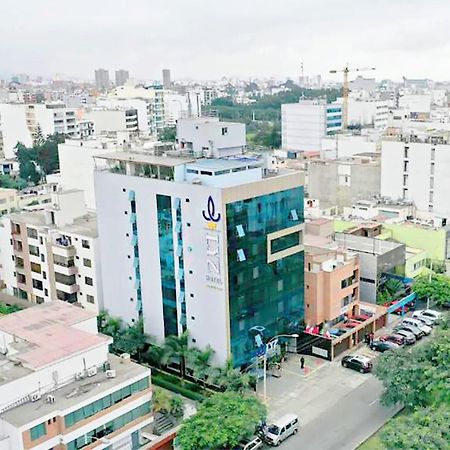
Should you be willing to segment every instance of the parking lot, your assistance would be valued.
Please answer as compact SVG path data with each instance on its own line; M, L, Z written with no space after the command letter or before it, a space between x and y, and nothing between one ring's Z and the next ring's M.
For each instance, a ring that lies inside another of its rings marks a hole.
M367 357L373 361L381 354L372 350L365 344L361 344L341 355L332 362L322 360L312 356L306 356L306 370L302 371L300 367L299 355L291 355L282 368L280 378L269 377L267 383L267 402L269 413L268 423L290 413L296 414L300 420L300 428L297 434L288 438L280 447L287 450L328 450L350 450L355 448L376 431L400 409L380 406L379 399L383 386L373 375L359 373L341 366L341 359L348 354L356 354ZM375 338L388 334L403 320L400 316L390 315L387 326L376 333ZM258 384L258 394L263 397L262 383ZM427 341L427 336L418 343Z

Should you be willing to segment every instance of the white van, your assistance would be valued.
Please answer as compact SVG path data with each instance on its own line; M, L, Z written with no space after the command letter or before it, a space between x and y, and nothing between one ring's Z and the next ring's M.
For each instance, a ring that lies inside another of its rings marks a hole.
M265 433L265 439L267 443L274 446L278 446L286 439L290 436L298 432L299 422L298 417L293 414L288 414L276 421L268 427Z

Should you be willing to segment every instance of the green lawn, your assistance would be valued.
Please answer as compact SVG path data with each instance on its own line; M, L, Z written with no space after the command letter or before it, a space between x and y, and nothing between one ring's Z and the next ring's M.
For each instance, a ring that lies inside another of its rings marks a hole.
M382 444L379 437L379 432L377 432L360 446L359 445L358 450L385 450L385 448Z

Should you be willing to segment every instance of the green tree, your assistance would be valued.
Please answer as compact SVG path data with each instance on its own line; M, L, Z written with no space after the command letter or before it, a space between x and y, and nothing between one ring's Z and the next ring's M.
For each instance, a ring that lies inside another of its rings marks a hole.
M450 299L450 278L444 275L440 274L432 274L430 283L429 276L422 276L418 277L413 286L413 289L419 298L425 299L428 298L438 304L442 304L446 302Z
M38 167L36 163L37 155L35 148L28 148L24 145L22 143L18 142L15 147L16 156L18 160L19 164L19 174L21 178L30 183L36 184L40 181L41 177Z
M401 415L390 421L383 429L381 436L381 440L387 450L441 450L449 447L450 437L450 410L448 405L443 405L437 408L419 408L411 414L405 415Z
M170 412L171 408L171 404L172 396L170 392L165 389L160 388L154 385L153 390L152 397L153 411L155 412L166 413Z
M118 341L116 347L118 350L132 355L136 355L137 359L141 361L141 354L144 349L149 341L149 337L144 332L142 318L138 322L125 328L125 329L118 334Z
M211 374L211 370L210 362L213 355L215 353L213 349L208 345L205 350L196 349L192 349L188 357L188 365L193 371L194 376L205 383L207 378Z
M235 447L242 439L251 437L254 433L257 425L266 418L266 408L256 397L248 397L238 393L227 392L213 395L201 404L196 415L186 420L178 433L175 444L184 450L229 449Z
M14 178L9 175L0 175L0 187L4 188L15 189L20 190L25 188L27 184L25 180L19 177L18 178Z
M212 375L212 379L215 384L222 387L224 390L229 391L242 392L248 388L250 384L250 375L243 373L241 373L239 369L234 368L232 360L228 359L223 367L216 368Z
M176 140L176 127L165 127L161 132L159 136L159 139L164 142L175 142Z
M179 336L168 336L165 340L161 361L162 365L167 365L171 360L175 359L178 361L180 369L180 375L183 379L186 374L186 361L191 351L188 346L189 335L187 331Z

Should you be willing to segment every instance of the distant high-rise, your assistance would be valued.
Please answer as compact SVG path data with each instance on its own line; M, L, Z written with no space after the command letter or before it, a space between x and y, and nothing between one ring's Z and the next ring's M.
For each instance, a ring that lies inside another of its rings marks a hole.
M101 91L105 91L109 89L110 87L109 75L109 71L105 69L98 69L96 70L95 71L95 84L97 89Z
M120 69L115 71L115 82L116 86L120 86L124 85L129 78L129 72L126 70Z
M163 84L164 88L168 88L171 87L171 76L170 69L164 69L162 70Z

